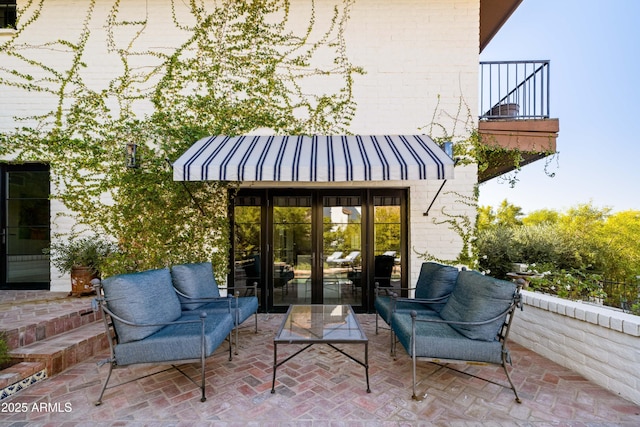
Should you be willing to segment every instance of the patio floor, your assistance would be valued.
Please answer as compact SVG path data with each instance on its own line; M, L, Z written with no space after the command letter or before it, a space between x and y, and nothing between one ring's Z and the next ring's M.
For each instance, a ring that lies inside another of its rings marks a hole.
M640 425L640 408L576 374L514 343L510 344L514 368L511 374L522 398L522 404L515 403L512 391L447 368L428 363L419 364L420 389L427 394L421 403L411 400L411 362L401 346L397 361L390 357L388 330L375 334L375 317L371 314L357 315L370 340L369 351L371 394L366 393L364 368L327 346L317 345L300 354L278 369L275 395L271 392L274 335L283 318L282 314L259 314L259 333L254 335L252 328L244 328L241 333L239 354L229 361L225 346L207 360L207 402L200 403L198 388L173 369L108 391L101 406L93 406L108 371L108 366L97 367L96 363L108 354L89 358L59 374L38 383L0 402L0 425L204 425L302 425L306 426L467 425L573 425ZM450 365L472 374L502 382L506 381L501 367ZM161 369L156 366L117 369L111 384ZM279 346L279 360L301 347ZM348 351L359 357L362 353L362 346L351 346ZM188 365L186 370L196 374L196 368Z

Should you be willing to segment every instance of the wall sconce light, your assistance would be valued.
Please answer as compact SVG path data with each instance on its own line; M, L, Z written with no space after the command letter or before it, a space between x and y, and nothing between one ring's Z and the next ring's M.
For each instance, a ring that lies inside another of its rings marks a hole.
M137 156L137 143L126 143L125 159L126 167L129 168L138 168L139 164Z

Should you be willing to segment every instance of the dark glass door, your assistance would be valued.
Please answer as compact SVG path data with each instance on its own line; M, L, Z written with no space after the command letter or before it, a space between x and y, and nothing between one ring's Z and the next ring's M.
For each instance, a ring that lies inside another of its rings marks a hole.
M315 215L313 207L313 195L278 195L273 197L273 203L272 220L269 226L272 231L272 283L273 307L287 307L291 304L308 304L314 301L315 278L317 274L317 255L314 249L313 240L315 232L313 225Z
M327 194L322 197L322 231L320 235L322 248L322 304L349 304L353 306L361 306L363 297L362 286L363 233L362 212L362 197L357 194L347 194L341 195Z
M382 286L403 283L401 254L406 252L406 231L402 218L406 216L404 204L404 190L290 190L242 190L233 200L234 243L233 280L237 287L248 283L258 283L261 311L285 311L290 304L349 304L357 311L370 311L373 305L373 284L380 281Z
M2 215L0 219L0 261L2 265L0 272L0 288L5 289L15 289L22 290L50 288L50 274L49 257L42 252L50 246L50 204L49 200L50 188L49 171L47 165L16 165L0 164L0 200Z

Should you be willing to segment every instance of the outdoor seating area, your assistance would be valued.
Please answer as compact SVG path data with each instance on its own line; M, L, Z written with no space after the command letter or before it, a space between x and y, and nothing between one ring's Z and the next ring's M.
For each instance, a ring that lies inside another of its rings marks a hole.
M389 295L389 290L376 284L376 334L379 330L379 318L383 319L391 331L390 335L391 355L397 357L397 340L412 359L413 389L412 399L419 400L423 398L417 391L417 361L445 363L451 362L479 364L488 363L502 366L508 385L487 379L495 384L511 388L517 402L521 402L507 366L511 361L507 340L516 309L522 307L520 292L522 285L493 278L475 271L463 270L433 262L424 262L412 297L407 299L398 295L409 290L394 289Z
M508 425L529 424L566 424L637 425L640 421L640 407L517 344L510 344L511 359L517 370L511 373L523 403L516 403L510 390L475 378L504 378L501 367L448 364L448 370L438 364L419 363L416 370L426 397L421 403L411 399L412 370L411 361L402 348L397 349L400 357L394 359L389 353L389 338L387 333L375 334L375 314L358 314L357 318L369 339L369 368L371 393L366 392L362 367L335 351L322 345L315 346L278 369L274 395L271 391L273 376L273 339L285 315L258 313L258 334L250 327L240 331L239 354L230 361L227 345L222 345L205 361L207 401L201 404L199 389L177 371L171 370L135 381L122 388L106 391L102 406L94 406L108 367L96 365L110 353L106 348L80 358L70 367L2 400L2 404L33 406L43 404L68 410L3 413L3 421L11 423L132 423L147 424L156 422L244 424L253 423L349 423L357 426L372 423L420 423L428 425L474 424L491 422ZM69 310L90 309L92 297L73 298L55 297L47 292L30 292L8 291L0 294L0 322L3 328L31 329L23 322L37 323L39 319L25 315L38 312L40 317L71 317ZM165 370L162 366L135 365L113 371L113 381L127 380ZM283 358L297 350L294 345L282 347L279 352ZM179 367L192 375L198 373L197 365L185 364ZM46 341L39 348L54 347Z
M393 333L412 359L413 385L412 399L422 400L422 396L418 394L416 381L417 361L465 363L477 364L486 363L500 365L503 369L509 386L496 382L495 384L511 388L515 396L516 402L522 403L511 377L509 364L515 372L517 367L512 365L507 340L516 309L521 307L520 287L514 283L500 280L472 271L460 271L454 287L446 303L441 309L425 308L423 304L412 304L416 307L409 312L397 311L392 314L391 325ZM392 354L396 356L396 347L394 339L392 345Z
M138 364L154 364L169 365L173 367L182 363L199 362L200 378L199 384L183 371L175 368L200 387L202 403L206 401L205 378L205 361L227 338L229 345L229 360L232 359L231 351L232 345L231 333L234 328L234 318L232 314L231 299L227 297L219 309L207 311L193 311L195 303L191 303L190 310L182 310L182 305L174 288L170 271L167 268L113 276L106 279L101 284L98 279L96 285L98 295L95 300L102 311L102 316L109 344L110 356L99 363L110 366L98 398L95 404L100 406L106 389L127 385L129 380L109 387L113 369Z

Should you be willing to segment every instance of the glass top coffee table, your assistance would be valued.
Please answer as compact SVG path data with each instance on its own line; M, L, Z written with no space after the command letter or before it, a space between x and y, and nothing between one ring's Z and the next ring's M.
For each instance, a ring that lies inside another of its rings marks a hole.
M272 389L270 393L275 393L276 369L314 344L326 344L337 351L364 367L366 376L367 392L370 393L368 369L368 340L350 305L291 305L274 339L274 357ZM278 344L303 344L306 346L278 363L277 354ZM357 359L333 344L364 344L364 361Z

